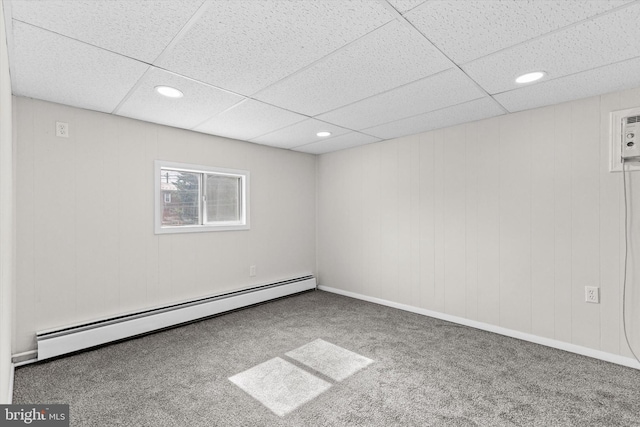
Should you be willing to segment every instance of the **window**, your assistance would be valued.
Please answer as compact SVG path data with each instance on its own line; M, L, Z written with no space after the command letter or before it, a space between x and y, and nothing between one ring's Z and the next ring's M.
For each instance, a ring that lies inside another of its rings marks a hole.
M248 201L249 171L225 169L196 165L155 161L155 187L156 195L155 234L249 229Z

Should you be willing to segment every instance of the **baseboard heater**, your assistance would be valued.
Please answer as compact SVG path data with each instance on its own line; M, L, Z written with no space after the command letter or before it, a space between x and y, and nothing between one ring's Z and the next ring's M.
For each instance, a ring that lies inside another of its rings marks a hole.
M310 275L297 278L259 286L219 295L126 315L61 329L37 333L38 361L43 360L125 339L201 319L237 309L316 288L316 279Z

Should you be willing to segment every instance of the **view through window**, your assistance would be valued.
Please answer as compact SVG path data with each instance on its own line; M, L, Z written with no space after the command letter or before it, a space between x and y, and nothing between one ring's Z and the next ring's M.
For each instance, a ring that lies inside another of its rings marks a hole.
M229 229L248 229L247 210L248 172L244 171L222 169L202 166L157 162L156 167L156 187L159 192L157 199L160 205L156 214L156 232L178 232L207 231Z

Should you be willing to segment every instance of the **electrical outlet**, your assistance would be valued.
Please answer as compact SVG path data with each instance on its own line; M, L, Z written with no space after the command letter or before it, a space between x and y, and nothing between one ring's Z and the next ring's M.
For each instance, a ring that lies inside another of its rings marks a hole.
M68 138L69 134L68 123L62 122L56 122L56 135L57 137L61 137Z
M598 287L590 286L585 286L585 301L589 303L594 303L598 304L600 302L599 299L599 289Z
M255 277L256 275L256 267L255 265L251 265L249 269L249 276L251 277Z

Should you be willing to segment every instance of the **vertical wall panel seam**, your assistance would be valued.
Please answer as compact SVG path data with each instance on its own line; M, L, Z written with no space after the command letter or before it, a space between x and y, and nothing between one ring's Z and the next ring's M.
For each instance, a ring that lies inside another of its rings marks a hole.
M622 243L621 238L623 236L625 223L622 211L624 205L622 205L621 194L624 196L624 191L622 185L618 185L618 189L617 193L618 197L617 204L617 214L618 230L617 237L618 263L618 281L617 285L620 297L618 299L618 331L624 331L624 321L623 314L624 310L623 306L622 295L623 289L621 289L622 282L625 280L626 276L623 266L623 253L624 249L621 246ZM622 354L624 348L626 350L626 340L623 342L624 337L621 337L619 332L618 334L618 354ZM617 103L617 109L621 108L621 104L620 95L618 95ZM620 176L617 181L620 182L624 177Z
M359 173L357 174L360 181L360 194L361 200L359 204L360 210L360 217L358 222L360 227L359 245L360 259L360 269L358 277L359 282L358 287L358 292L364 292L364 287L365 281L364 279L366 270L365 261L364 237L365 233L364 209L363 207L365 202L364 198L365 192L365 186L366 180L364 179L365 165L364 156L359 156L360 164ZM315 159L316 165L318 162L318 155ZM317 198L318 191L316 185L316 196ZM317 173L316 175L316 181L317 179ZM317 216L316 221L317 223ZM316 257L317 259L317 252Z
M618 278L617 285L619 294L618 303L618 331L624 331L624 305L622 297L623 290L622 286L626 276L624 269L624 254L625 249L624 240L625 233L624 233L626 221L624 221L625 217L623 199L625 195L622 183L623 175L618 176L616 214L618 228L616 245L617 249L617 273ZM628 352L628 348L625 337L618 333L618 355L624 352ZM616 102L616 110L622 108L621 96L618 94Z
M435 161L436 154L435 139L435 135L432 134L431 142L432 162L432 188L433 188L431 197L432 211L432 229L433 263L432 274L433 278L432 283L433 283L432 290L432 297L431 306L435 308L436 282L436 238L435 240L436 232L436 210L435 212L436 199L435 195L436 189L435 185L436 181L436 159Z
M463 168L463 183L465 191L464 192L464 231L465 238L464 241L464 275L465 279L464 286L464 309L465 317L468 317L467 304L467 300L469 296L467 292L468 284L468 276L467 267L468 263L467 254L467 245L468 237L467 222L468 218L467 205L468 198L467 173L468 139L467 137L468 127L468 123L463 126L465 136L464 141L465 146L464 161L465 167Z
M117 222L116 220L117 252L117 265L118 265L116 277L117 285L116 287L117 291L118 311L123 312L123 307L121 291L122 284L121 281L122 274L121 251L122 247L121 228L120 223L121 219L121 215L120 211L121 207L121 198L117 198L116 214ZM122 153L122 141L118 140L116 148L118 155L118 188L122 187L120 182L122 174L120 173ZM115 135L113 135L114 139Z
M155 239L155 245L149 245L148 242L145 242L146 267L145 272L146 284L147 282L145 299L148 306L154 305L158 303L157 298L155 299L149 294L150 287L157 289L159 282L159 277L157 274L155 278L155 283L150 283L149 274L149 269L150 257L155 256L156 264L159 264L157 237L154 232L150 238ZM147 128L145 138L145 161L149 161L149 156L155 161L156 155L156 143L152 131ZM152 179L150 189L153 185L154 190L154 194L151 194L149 205L152 209L151 211L155 218L155 180L158 178L151 173ZM155 167L150 165L152 171L155 172ZM151 147L151 157L149 154L149 147ZM151 252L155 250L155 255Z
M476 246L474 251L475 255L476 263L476 272L475 270L476 278L476 319L479 320L479 261L478 257L479 241L478 233L479 219L479 202L478 204L480 198L479 189L480 188L478 182L480 174L479 173L479 169L476 162L474 165L476 174L476 183L475 206L475 218ZM477 122L475 125L475 141L474 139L475 150L479 150L478 133L479 129L479 125ZM479 151L475 151L476 157L478 157Z
M319 241L319 231L320 225L319 216L319 204L318 200L320 196L319 186L320 178L320 157L317 154L315 164L315 231L314 235L315 239L315 275L318 281L320 276L318 267L319 263L320 254ZM158 251L158 264L160 264L159 255ZM156 158L157 156L157 149L156 151ZM158 276L158 277L160 281L160 276ZM158 242L159 244L159 237Z
M418 261L415 267L417 271L413 285L418 287L413 290L413 294L417 302L414 306L423 308L421 304L421 260L421 223L420 219L421 213L420 192L421 150L421 135L415 135L414 149L413 157L417 157L417 168L414 172L414 179L416 182L414 187L415 197L415 209L414 218L415 216L414 232L417 237L415 245L417 252L413 259Z
M69 141L73 144L73 158L74 180L73 184L74 188L74 200L73 204L74 220L73 230L74 234L73 243L73 249L74 253L73 257L74 263L74 293L73 297L74 307L74 317L78 318L79 307L80 305L78 299L79 292L78 291L79 287L78 266L78 235L79 237L78 228L78 211L80 207L78 192L78 188L76 175L78 171L78 154L77 152L79 144L76 143L77 127L74 126L75 130ZM72 126L73 124L74 120L70 120ZM72 114L70 118L74 117Z
M396 273L395 277L396 285L395 300L400 302L400 259L399 255L401 230L400 223L400 198L401 174L400 151L399 144L394 142L395 152L396 174L397 184L395 188L396 207L395 211L396 235L395 243L396 263Z
M33 187L30 190L32 198L31 205L31 220L35 219L35 209L37 197L35 188L36 176L36 158L35 131L35 114L33 110L33 102L30 98L27 103L31 104L29 109L30 117L30 130L32 155L30 161L32 178L31 183ZM31 250L32 268L32 282L31 280L32 295L37 296L36 271L36 247L37 243L35 230L32 230L32 246ZM32 313L36 313L35 320L36 327L40 327L40 311L35 309L33 300L30 305Z
M498 133L497 137L498 139L497 143L498 147L497 153L498 173L498 216L497 220L498 224L498 325L502 327L502 318L501 314L502 300L501 286L502 282L501 261L502 246L501 241L502 234L501 219L500 221L502 210L502 167L501 162L502 140L502 123L503 119L501 118L498 123Z
M529 176L530 192L528 200L529 200L529 239L530 237L529 246L530 255L529 258L529 291L530 315L529 332L532 333L534 329L534 323L533 319L534 315L533 293L534 295L533 286L533 201L534 193L533 189L534 185L533 178L533 162L531 148L533 143L531 135L531 131L533 128L533 117L530 111L528 112L529 126L527 133L529 136L529 151L528 155L529 165Z
M598 268L598 287L601 288L602 284L602 278L601 251L602 238L601 237L601 205L600 166L602 161L601 156L602 152L601 148L602 140L601 142L602 119L602 102L601 104L602 96L597 96L598 128L599 132L597 138L597 158L596 171L598 180L597 195L597 220L598 225L597 240L597 246L598 254L597 258L598 262L597 264ZM601 303L598 307L598 335L599 349L603 349L602 334L602 306ZM600 299L602 299L602 292L600 292Z
M382 239L383 219L379 208L376 213L377 219L378 247L377 251L379 266L383 265L384 261L382 257L384 253L383 248L383 237ZM376 165L375 169L377 176L381 176L382 170L382 150L383 144L376 151ZM376 291L380 295L381 295L383 283L382 280L382 270L381 268L378 270L379 274L378 279L376 284L378 288ZM381 185L381 182L378 183L378 189Z
M426 308L424 290L424 279L423 256L425 249L423 227L426 225L422 218L425 214L423 202L425 200L422 193L424 189L423 183L424 179L423 169L424 157L423 159L425 141L424 134L420 134L418 141L418 206L418 231L419 235L418 244L418 266L419 270L418 279L418 292L419 308Z
M441 135L442 137L440 141L441 151L440 149L441 156L440 160L441 166L440 174L441 172L441 216L442 220L441 224L442 228L442 277L443 313L447 312L447 264L447 228L445 223L446 219L446 210L447 206L446 195L447 185L445 141L445 132L442 130Z
M574 235L573 199L574 191L573 179L574 169L573 165L574 161L574 156L570 155L569 158L569 198L570 226L570 246L569 244L570 254L569 258L570 266L569 270L570 284L570 302L569 306L570 314L570 321L569 325L570 329L570 342L574 344L574 329L573 325L574 321L573 304L573 287L574 283L573 270L573 257ZM570 124L570 152L573 148L574 131L573 118L574 105L570 103L571 107L570 116L571 117Z
M416 177L415 178L417 182L415 187L416 195L416 215L417 249L417 253L416 257L417 261L417 269L418 267L416 285L417 287L415 295L416 295L418 302L417 306L422 308L421 303L422 299L420 290L421 290L422 279L421 258L422 251L421 238L421 223L422 225L421 216L421 152L422 140L421 136L416 136L417 140L415 145L416 149L417 163Z
M552 180L553 196L553 218L552 222L553 226L553 294L553 323L552 321L553 329L553 337L557 339L557 330L556 326L557 320L557 279L556 258L557 254L556 247L557 237L556 233L557 215L557 184L556 180L557 160L557 143L558 139L557 130L557 110L555 106L553 108L553 166Z

